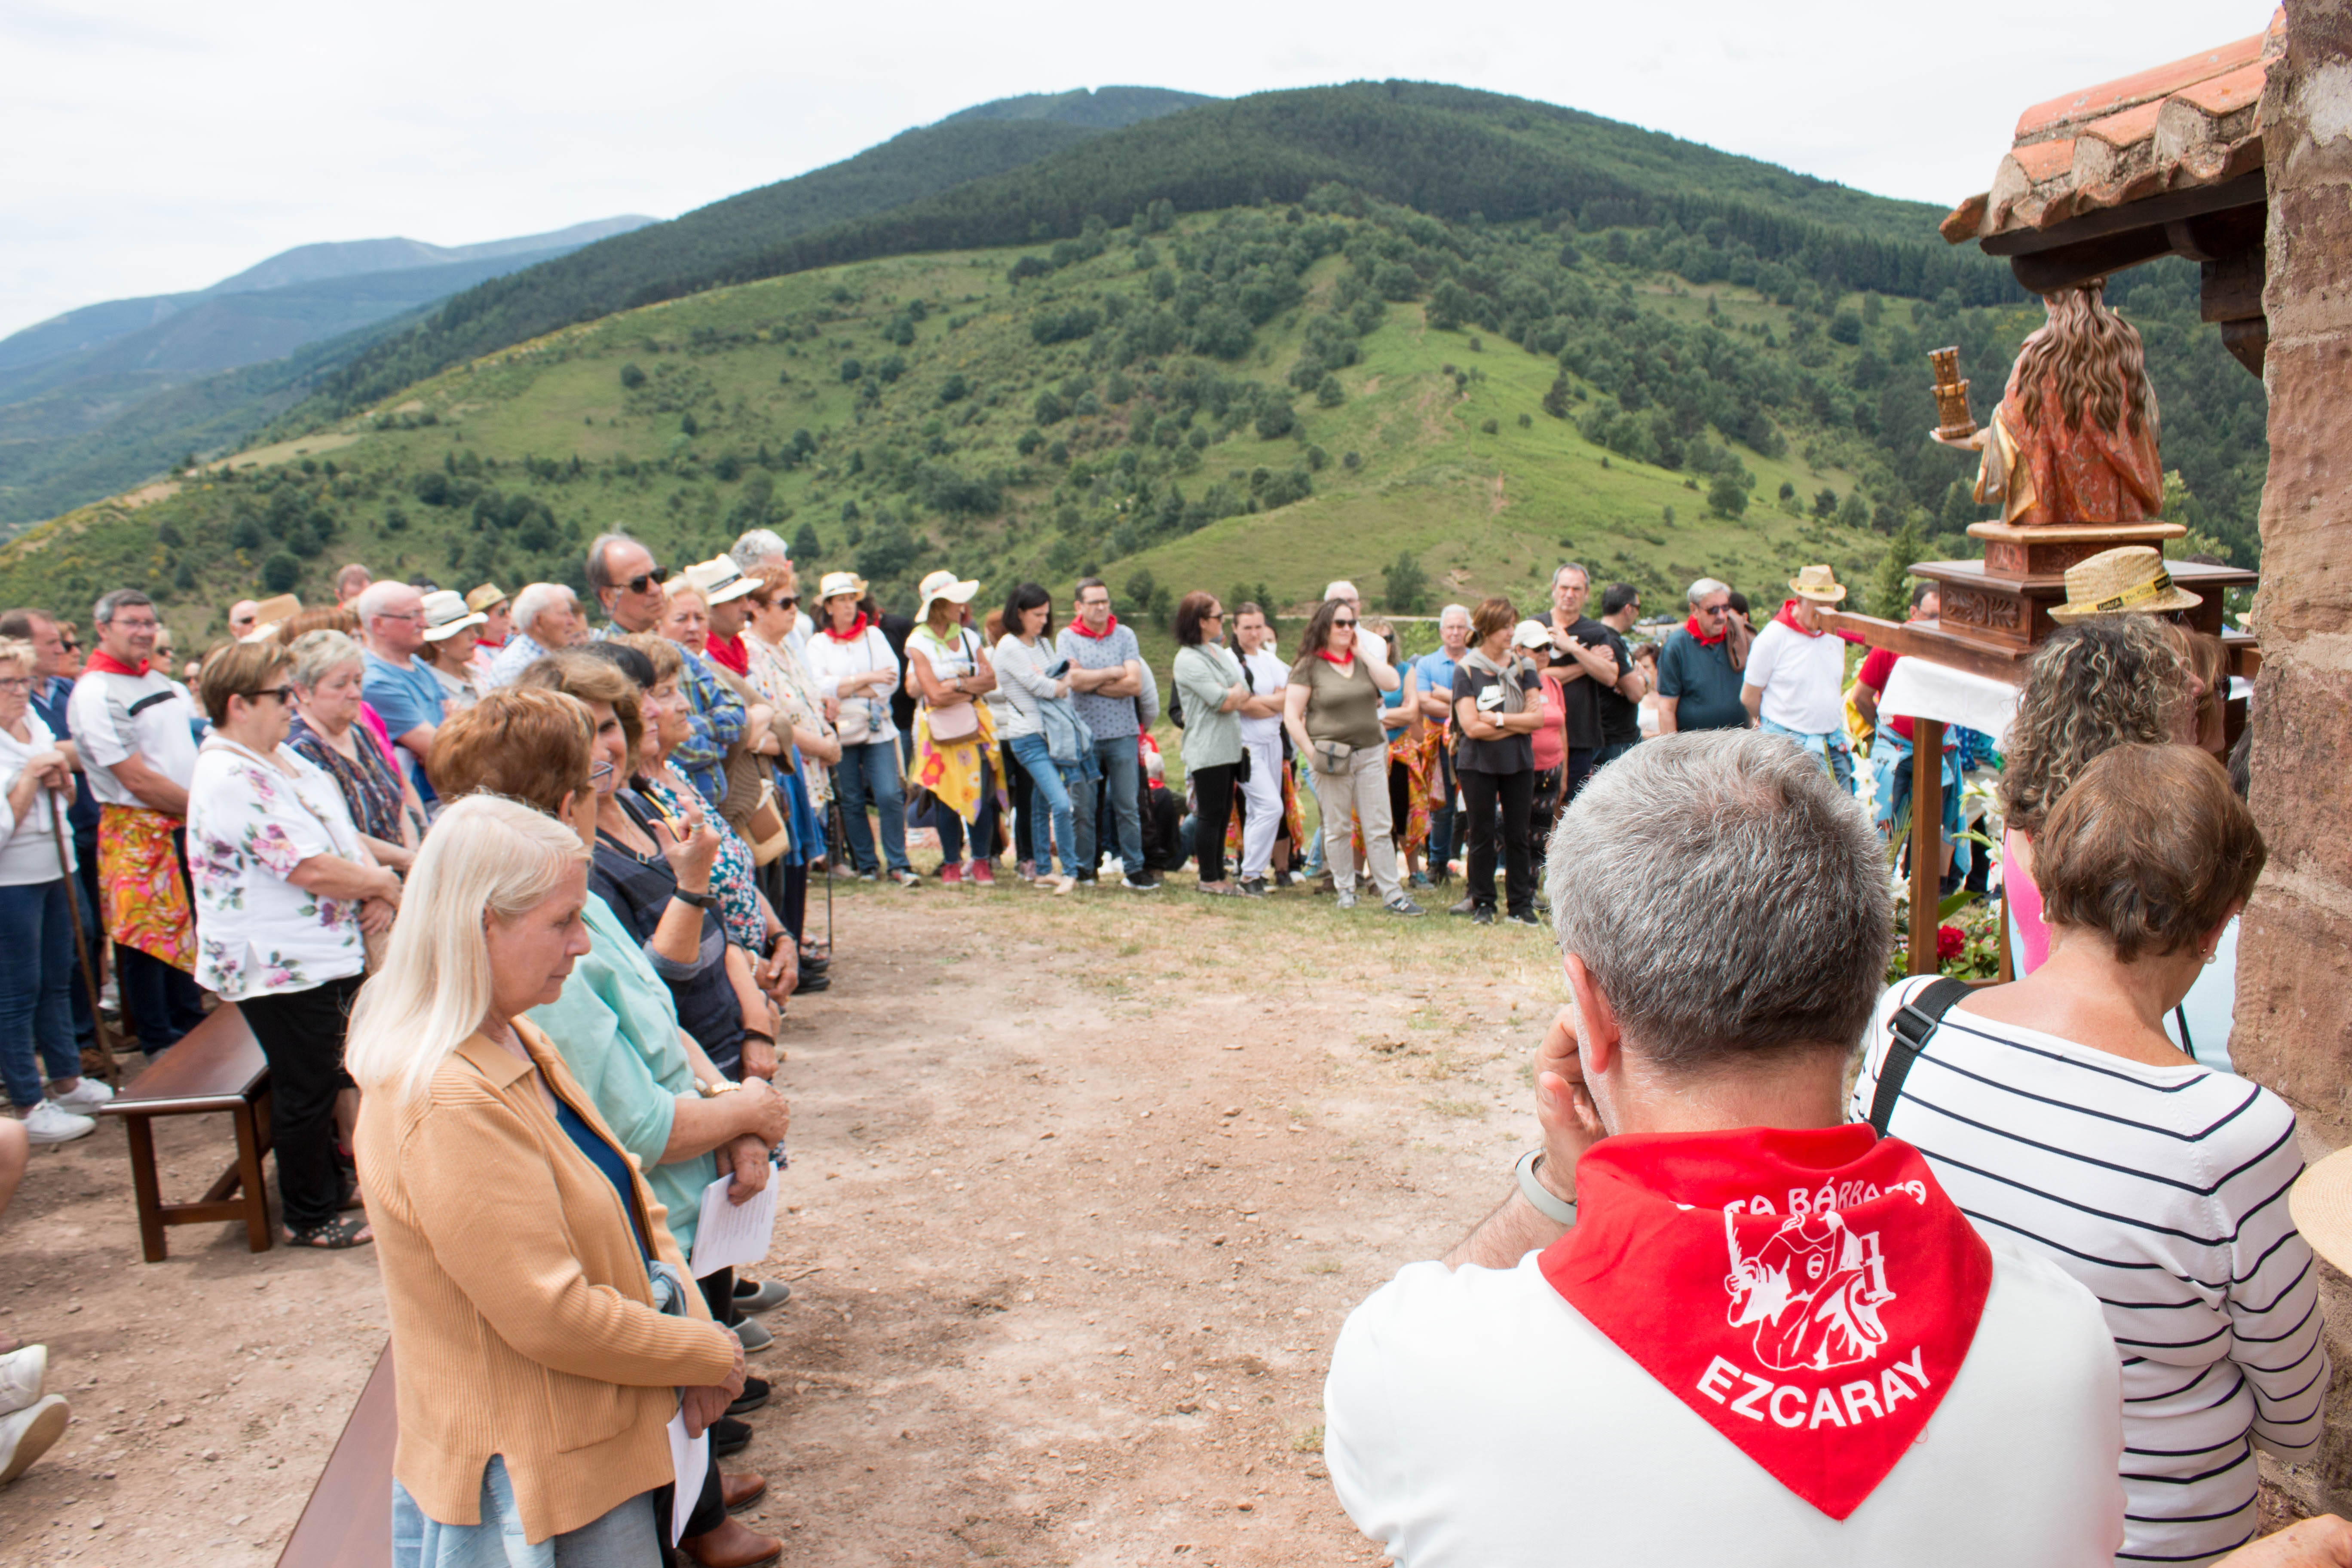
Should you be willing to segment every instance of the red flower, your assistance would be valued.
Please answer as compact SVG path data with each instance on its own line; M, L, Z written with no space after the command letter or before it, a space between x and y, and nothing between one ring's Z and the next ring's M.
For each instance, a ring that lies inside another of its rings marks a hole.
M1965 951L1968 940L1965 931L1958 925L1945 924L1939 926L1937 931L1937 956L1940 961L1948 961L1959 957Z

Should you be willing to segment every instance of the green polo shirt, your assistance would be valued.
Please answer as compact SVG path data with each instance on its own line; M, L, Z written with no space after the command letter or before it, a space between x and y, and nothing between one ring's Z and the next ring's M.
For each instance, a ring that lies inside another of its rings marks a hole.
M653 1194L667 1211L667 1223L683 1256L691 1257L702 1191L717 1175L716 1161L708 1152L667 1164L659 1163L671 1133L677 1096L698 1092L667 986L654 973L636 938L599 896L590 893L583 914L592 936L592 951L576 961L558 999L526 1015L560 1049L567 1065L625 1152L636 1158Z
M1727 638L1703 645L1684 627L1672 633L1662 648L1658 663L1658 695L1676 699L1675 729L1683 732L1748 727L1750 721L1741 698L1742 674L1730 667Z

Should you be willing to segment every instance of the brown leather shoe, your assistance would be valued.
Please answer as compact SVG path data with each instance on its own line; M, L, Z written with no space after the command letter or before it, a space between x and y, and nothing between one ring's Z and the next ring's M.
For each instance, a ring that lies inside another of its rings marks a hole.
M749 1473L727 1474L722 1472L720 1478L722 1499L725 1509L730 1512L737 1511L758 1500L768 1490L768 1484L762 1477Z
M698 1536L684 1538L679 1543L681 1552L702 1568L763 1568L780 1560L783 1542L781 1539L758 1533L730 1517L716 1529Z

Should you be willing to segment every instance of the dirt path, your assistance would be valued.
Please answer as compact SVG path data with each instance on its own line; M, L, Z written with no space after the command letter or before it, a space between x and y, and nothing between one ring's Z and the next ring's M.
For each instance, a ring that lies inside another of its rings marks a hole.
M938 888L842 890L838 984L796 1007L783 1081L796 1104L785 1216L767 1273L793 1280L794 1301L768 1319L779 1342L752 1363L776 1388L739 1464L772 1483L752 1521L785 1537L793 1566L911 1563L1287 1564L1377 1562L1333 1501L1318 1448L1326 1354L1346 1310L1402 1263L1438 1252L1502 1193L1509 1153L1531 1134L1524 1062L1557 994L1542 935L1435 918L1408 923L1291 892L1263 905L1181 895L955 893ZM243 1250L241 1228L179 1228L167 1264L140 1263L120 1128L37 1155L16 1206L0 1225L0 1328L51 1346L51 1388L73 1399L77 1422L52 1454L0 1497L0 1557L121 1564L165 1551L175 1566L273 1562L385 1336L373 1258ZM191 1120L161 1125L167 1188L200 1185L228 1161L226 1131Z

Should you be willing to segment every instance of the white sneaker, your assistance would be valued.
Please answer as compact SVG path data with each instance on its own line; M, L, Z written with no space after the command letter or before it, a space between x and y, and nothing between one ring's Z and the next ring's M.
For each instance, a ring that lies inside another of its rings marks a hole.
M25 1112L22 1119L29 1142L36 1144L49 1144L75 1141L94 1131L97 1124L94 1119L63 1109L58 1102L46 1100Z
M46 1346L34 1343L0 1357L0 1415L6 1415L27 1407L39 1399L46 1371Z
M50 1394L21 1411L0 1417L0 1486L14 1481L62 1436L70 1419L70 1407L62 1396Z
M79 1079L74 1089L63 1095L53 1094L48 1097L55 1104L77 1109L100 1106L110 1102L114 1097L114 1090L103 1081L85 1075Z

